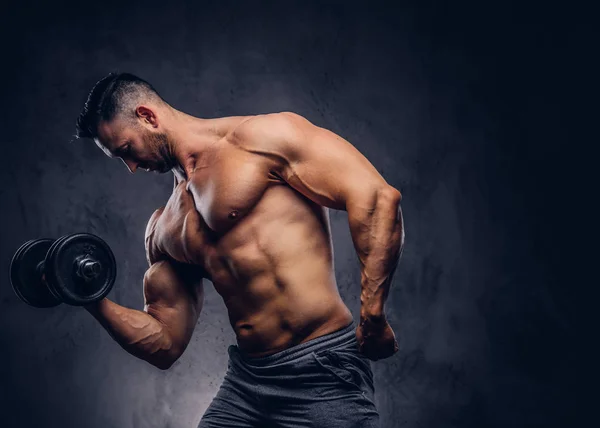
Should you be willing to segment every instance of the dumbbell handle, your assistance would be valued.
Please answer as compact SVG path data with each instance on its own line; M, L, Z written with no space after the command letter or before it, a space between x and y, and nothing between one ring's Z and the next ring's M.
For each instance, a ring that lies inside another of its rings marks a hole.
M76 274L85 280L90 280L95 278L101 271L101 266L100 262L88 256L83 256L76 259L75 264Z
M43 278L44 276L44 267L45 263L43 260L37 264L36 269L38 275Z
M75 263L75 271L78 276L85 280L89 280L93 279L100 273L101 269L101 264L96 260L88 256L83 256L85 257L78 258ZM45 262L41 261L36 267L37 272L44 282L45 279L44 276L44 268Z

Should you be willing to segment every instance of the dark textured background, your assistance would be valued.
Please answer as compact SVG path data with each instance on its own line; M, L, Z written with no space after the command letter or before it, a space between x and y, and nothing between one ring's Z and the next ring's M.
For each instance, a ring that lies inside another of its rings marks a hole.
M402 191L407 243L386 312L402 344L395 357L373 364L382 427L569 427L579 414L581 350L575 335L580 317L579 275L564 268L576 255L562 224L579 202L566 178L570 173L565 147L572 147L566 121L572 113L567 99L579 79L571 71L579 53L570 43L587 37L585 26L577 25L577 37L563 8L535 4L427 2L397 5L378 2L262 2L198 1L190 5L147 2L40 4L25 1L5 7L2 14L2 156L1 183L0 304L0 421L1 427L195 427L217 389L226 368L226 347L234 341L220 297L208 286L206 304L187 352L165 373L125 353L84 310L66 306L41 311L26 306L13 295L7 276L11 255L24 240L88 230L107 239L118 259L119 278L109 297L128 307L142 308L141 278L145 270L143 231L149 215L169 197L172 177L129 173L121 163L107 159L90 141L70 141L77 116L93 83L110 71L129 71L149 80L174 107L202 118L292 110L350 140L378 169L389 183ZM337 279L343 298L356 316L359 305L359 271L344 211L331 211Z

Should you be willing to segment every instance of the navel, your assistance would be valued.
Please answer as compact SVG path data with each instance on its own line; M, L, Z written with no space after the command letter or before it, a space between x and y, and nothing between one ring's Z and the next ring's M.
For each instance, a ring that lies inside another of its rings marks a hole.
M235 219L237 218L239 214L238 210L232 210L231 212L230 210L228 217L231 219Z

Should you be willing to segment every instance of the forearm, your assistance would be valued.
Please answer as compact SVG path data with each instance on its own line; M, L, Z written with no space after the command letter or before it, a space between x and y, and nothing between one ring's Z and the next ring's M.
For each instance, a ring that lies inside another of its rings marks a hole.
M374 320L384 318L384 305L388 295L393 277L402 252L404 241L404 234L402 213L400 207L400 193L392 187L374 194L370 200L348 209L349 220L352 237L359 258L361 271L361 309L360 314L361 320L369 319Z
M148 313L123 307L106 298L100 301L85 307L100 323L120 346L131 354L161 369L167 369L176 359L173 344L166 328L155 318Z

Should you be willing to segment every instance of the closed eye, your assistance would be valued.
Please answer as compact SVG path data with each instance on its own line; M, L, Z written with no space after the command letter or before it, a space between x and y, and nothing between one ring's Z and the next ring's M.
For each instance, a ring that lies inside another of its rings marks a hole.
M115 152L116 152L117 156L122 157L122 156L130 154L131 150L131 145L128 143L126 143L118 148Z

